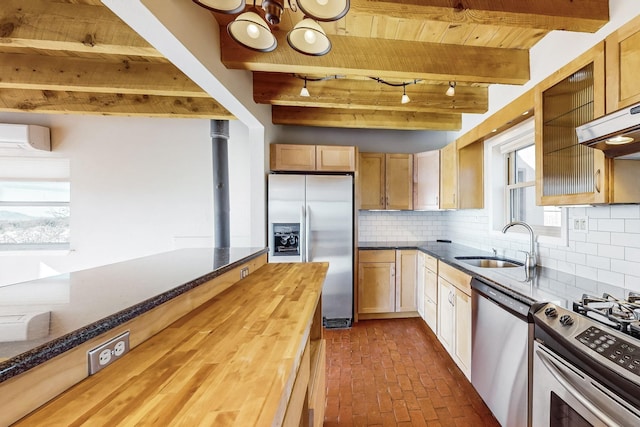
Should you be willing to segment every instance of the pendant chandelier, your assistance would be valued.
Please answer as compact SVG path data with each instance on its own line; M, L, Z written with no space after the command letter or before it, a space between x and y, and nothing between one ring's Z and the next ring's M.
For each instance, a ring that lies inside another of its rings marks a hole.
M245 0L193 0L196 4L215 12L227 14L239 14L227 27L227 31L233 40L247 48L261 52L271 52L277 47L277 39L272 33L270 25L279 25L281 15L284 10L284 0L262 0L261 7L265 18L261 16L254 0L252 7L245 11ZM291 5L291 0L287 0L289 7L295 12L299 8L304 15L304 19L296 24L287 35L288 44L295 50L306 55L317 56L325 55L331 48L331 42L318 22L334 21L340 19L348 12L350 5L350 0L294 0L297 6Z

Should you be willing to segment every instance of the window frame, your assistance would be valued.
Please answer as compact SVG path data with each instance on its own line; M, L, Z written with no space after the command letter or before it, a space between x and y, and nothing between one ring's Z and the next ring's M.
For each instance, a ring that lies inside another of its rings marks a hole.
M485 162L487 169L485 187L488 198L487 202L492 211L489 217L490 228L493 233L500 233L504 225L511 221L511 215L510 208L511 202L510 189L533 187L535 190L536 180L513 184L509 184L509 168L507 154L531 145L535 145L535 135L534 118L532 117L515 126L485 141ZM568 246L568 213L566 207L559 207L561 212L561 224L558 232L548 233L555 228L536 225L532 225L539 242L553 244L559 246ZM526 230L515 227L512 232L524 235Z
M70 162L68 158L53 156L49 153L43 156L39 153L31 154L15 154L5 155L0 151L0 181L16 183L23 182L62 182L68 184L68 201L44 201L40 200L32 201L0 200L0 210L4 207L36 207L66 208L69 213L69 237L66 242L0 244L0 256L60 254L68 254L71 250L71 201L72 195L70 173Z

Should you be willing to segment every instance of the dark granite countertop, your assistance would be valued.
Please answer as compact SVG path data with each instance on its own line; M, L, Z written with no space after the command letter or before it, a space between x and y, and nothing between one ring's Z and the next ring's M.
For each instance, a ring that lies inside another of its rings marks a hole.
M242 264L267 252L267 248L198 248L194 249L182 249L47 278L0 287L0 319L36 313L45 313L49 321L41 322L38 329L27 332L27 339L8 341L7 336L3 340L0 327L0 383L126 322Z
M600 296L604 293L608 293L617 298L624 298L628 292L624 288L615 286L541 266L537 266L528 279L524 267L506 268L486 268L473 266L455 258L461 256L493 256L493 254L482 250L454 243L447 243L432 241L422 242L365 242L359 243L359 249L418 249L479 279L527 304L542 302L553 302L561 306L571 309L572 302L579 299L586 293L593 295Z

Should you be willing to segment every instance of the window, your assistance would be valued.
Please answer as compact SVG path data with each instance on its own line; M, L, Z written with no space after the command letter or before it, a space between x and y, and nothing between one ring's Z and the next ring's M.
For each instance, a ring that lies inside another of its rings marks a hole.
M527 222L539 234L559 237L561 233L562 213L560 207L550 206L536 206L535 171L535 145L531 144L524 147L516 149L505 154L506 181L505 204L509 221L520 221Z
M0 251L47 250L69 250L70 218L70 184L68 180L68 161L60 159L24 158L0 158L0 220Z
M532 118L486 141L488 153L488 175L490 188L488 192L491 196L490 204L493 208L493 230L501 230L506 223L514 221L520 221L528 223L533 228L537 235L558 238L565 237L567 227L563 227L566 215L563 208L552 206L536 206L536 168L533 118Z

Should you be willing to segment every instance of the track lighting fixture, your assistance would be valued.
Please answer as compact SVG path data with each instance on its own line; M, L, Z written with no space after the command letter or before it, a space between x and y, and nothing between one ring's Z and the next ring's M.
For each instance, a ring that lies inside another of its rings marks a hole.
M422 80L417 79L413 79L415 80L409 82L395 83L391 83L377 77L368 77L371 79L389 86L397 87L402 86L403 88L403 94L401 98L401 104L405 104L410 102L411 101L409 97L406 93L406 86L408 85L415 84L421 81Z
M401 98L401 103L404 104L409 103L410 101L410 99L406 93L406 84L403 84L403 94Z
M296 51L307 55L316 56L324 55L330 51L331 43L325 32L317 21L335 21L345 16L350 7L350 0L295 0L296 6L292 5L291 0L287 0L289 6L293 12L297 12L298 8L304 13L304 19L296 24L292 30L287 34L287 40L290 46ZM284 0L262 0L261 7L264 12L264 18L261 17L254 0L253 5L249 10L242 13L233 21L228 24L227 30L232 39L247 48L262 52L271 52L277 47L277 41L269 25L279 25L284 6ZM243 12L246 7L245 0L192 0L198 5L218 13L233 14Z
M344 76L340 75L332 75L318 78L314 78L305 76L295 75L294 73L294 77L304 80L304 85L301 90L299 95L303 97L307 97L311 96L307 88L307 82L310 81L316 82L321 81L344 78Z
M454 96L455 94L455 92L456 82L449 81L449 86L445 93L448 96Z
M304 81L304 85L300 92L300 96L304 97L308 97L310 96L309 92L307 88L307 79L305 76Z

